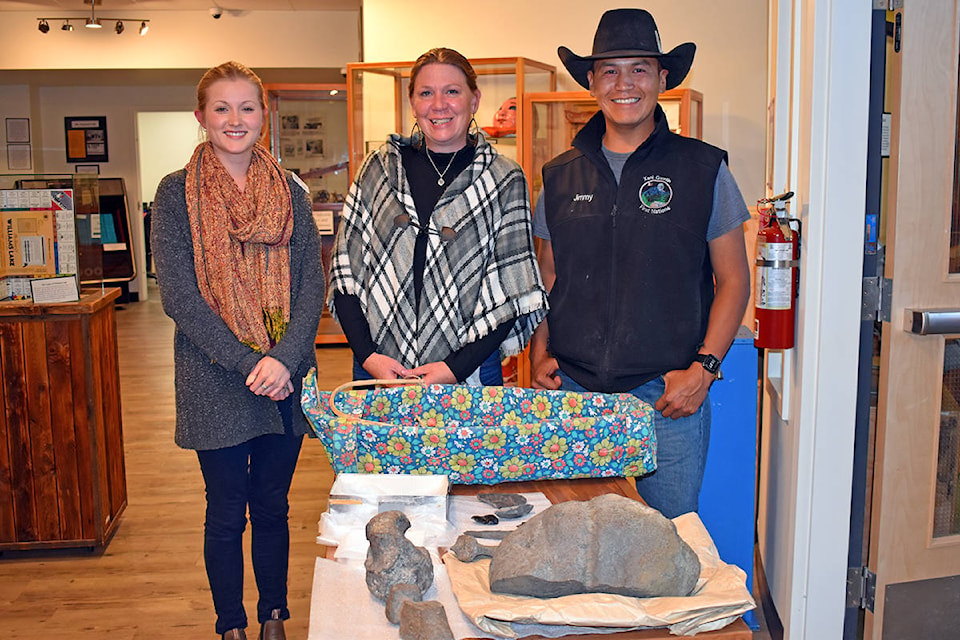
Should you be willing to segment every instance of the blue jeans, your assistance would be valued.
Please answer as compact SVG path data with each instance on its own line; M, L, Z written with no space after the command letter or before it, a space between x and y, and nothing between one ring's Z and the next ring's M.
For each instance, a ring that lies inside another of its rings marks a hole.
M502 365L499 358L499 348L489 355L486 360L480 365L479 370L480 380L483 385L488 386L500 386L503 384L502 369ZM354 380L369 380L373 378L362 366L356 359L354 359L353 370L353 376Z
M637 490L646 503L669 518L699 509L699 494L702 482L709 441L711 417L709 394L699 409L691 416L675 419L667 418L654 409L654 427L657 443L657 467L655 471L636 480ZM661 376L627 392L653 406L663 393L665 386ZM572 391L587 391L560 370L562 389Z
M287 596L287 581L289 553L288 502L287 497L303 438L291 433L293 401L289 398L278 403L287 431L286 435L265 435L229 448L197 452L206 488L206 512L204 542L204 560L217 616L216 633L221 634L231 629L247 627L247 618L243 603L244 564L242 542L248 506L251 526L251 556L259 595L257 614L259 623L269 619L273 610L280 610L280 619L288 619Z

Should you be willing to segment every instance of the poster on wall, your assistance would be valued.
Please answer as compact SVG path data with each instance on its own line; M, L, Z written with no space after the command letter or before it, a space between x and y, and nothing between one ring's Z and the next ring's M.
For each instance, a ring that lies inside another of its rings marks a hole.
M107 128L105 115L94 117L65 117L65 137L67 162L76 163L87 163L108 162Z

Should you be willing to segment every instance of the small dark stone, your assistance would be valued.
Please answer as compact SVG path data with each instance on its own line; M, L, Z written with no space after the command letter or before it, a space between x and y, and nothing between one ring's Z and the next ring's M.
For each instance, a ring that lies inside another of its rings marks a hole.
M437 601L415 602L407 601L402 604L400 612L400 624L399 635L401 640L455 640L450 628L443 605Z
M385 605L385 613L389 622L396 624L400 624L400 612L403 605L406 601L422 602L422 593L417 585L407 583L395 584L390 590Z
M455 543L449 550L462 562L472 562L479 558L489 557L492 558L497 546L482 545L472 536L463 534L459 536Z
M503 540L511 531L497 530L481 531L479 530L466 530L463 534L476 538L496 540Z
M512 493L491 493L478 493L477 499L495 508L503 508L516 507L522 505L527 504L526 498L520 494Z
M485 515L475 515L471 516L474 521L480 524L487 525L495 525L499 523L499 520L496 515L490 514Z
M512 507L497 509L495 513L500 519L514 519L522 517L528 514L532 511L533 507L530 503L519 505Z

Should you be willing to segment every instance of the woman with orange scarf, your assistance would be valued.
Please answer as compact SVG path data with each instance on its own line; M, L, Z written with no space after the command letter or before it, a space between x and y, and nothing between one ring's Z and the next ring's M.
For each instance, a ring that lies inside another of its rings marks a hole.
M285 175L276 160L259 144L266 112L262 83L254 73L240 63L228 62L207 71L198 85L196 117L207 134L185 169L166 176L157 191L150 236L164 311L175 321L176 441L180 447L196 450L206 487L204 558L217 617L216 631L223 639L244 640L247 619L243 604L243 538L248 508L252 534L251 553L259 594L257 610L261 640L284 640L283 620L289 617L286 592L289 540L287 495L307 424L298 404L302 378L315 362L314 341L322 308L324 286L318 235L304 185L293 175Z

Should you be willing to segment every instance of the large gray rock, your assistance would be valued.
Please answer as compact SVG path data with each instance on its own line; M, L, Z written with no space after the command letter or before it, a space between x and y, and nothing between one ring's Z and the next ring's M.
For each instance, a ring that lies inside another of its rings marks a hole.
M432 562L428 551L422 547L417 547L405 537L404 533L411 526L407 516L400 511L393 510L377 514L367 524L365 530L369 545L365 561L366 583L371 593L382 601L386 599L392 587L398 584L408 583L418 586L422 595L431 585L434 577Z
M437 601L415 602L407 601L402 604L400 612L400 624L399 633L401 640L455 640L450 628L443 605Z
M549 597L592 592L612 593L638 597L669 596L686 596L695 588L700 572L700 563L695 553L678 535L674 524L657 511L635 500L608 493L586 502L569 501L553 505L511 533L501 542L492 559L489 574L491 590L497 593Z

